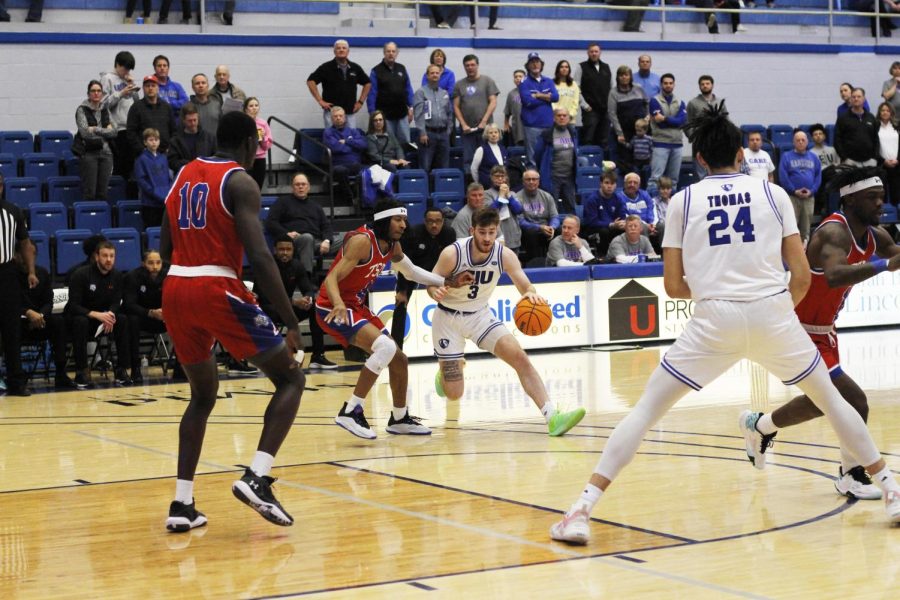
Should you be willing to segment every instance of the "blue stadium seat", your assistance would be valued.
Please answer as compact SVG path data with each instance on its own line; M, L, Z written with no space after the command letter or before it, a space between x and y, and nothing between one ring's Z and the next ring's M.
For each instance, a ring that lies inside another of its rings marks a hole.
M89 229L94 233L98 233L102 230L111 228L112 223L110 205L105 201L81 201L73 204L73 220L74 228L79 229Z
M4 180L18 176L18 160L12 153L2 153L0 156L0 175L3 175Z
M109 228L101 230L101 233L116 246L116 258L115 265L116 269L124 272L134 269L141 265L142 246L140 233L135 228Z
M53 153L33 152L31 153L25 153L22 158L24 177L34 177L43 182L47 181L50 177L59 176L59 159Z
M300 153L303 158L315 164L325 164L325 155L324 151L320 146L302 138L301 140ZM300 130L300 132L307 135L318 141L322 140L324 129L318 128L305 128Z
M893 224L898 222L898 211L897 207L889 203L885 203L882 208L883 213L880 220L881 224Z
M584 206L581 204L576 204L575 207L575 213L579 220L583 220Z
M57 230L68 229L68 210L66 206L59 202L43 202L30 205L30 232L40 231L51 237Z
M576 189L590 189L595 190L599 189L602 175L602 167L582 167L577 169L576 176Z
M452 168L450 169L435 169L432 171L433 183L433 194L448 193L452 193L461 198L465 198L465 180L463 172L459 169Z
M65 152L71 150L73 139L73 134L65 130L43 130L38 132L35 138L35 147L37 151L47 153L52 153L56 155L58 159L63 159Z
M149 227L145 229L146 237L146 249L152 249L159 250L160 246L160 235L161 227Z
M396 176L398 194L405 194L416 193L421 194L424 198L428 198L429 192L428 176L425 171L417 169L406 169L397 171Z
M585 145L580 147L578 156L581 157L586 158L591 166L602 167L603 155L603 151L600 146L590 145Z
M749 133L756 132L760 133L764 138L766 135L766 127L761 124L745 124L740 127L741 131L743 135L743 146L747 148L748 142L748 137Z
M834 132L835 128L834 124L825 124L826 136L826 141L827 145L834 146Z
M66 230L59 230L55 233L56 245L56 275L64 275L73 266L84 261L85 257L82 247L83 242L94 234L90 230L68 229Z
M784 142L788 142L792 143L793 139L793 128L791 125L781 124L774 124L769 126L767 132L769 140L776 146Z
M82 194L81 181L80 177L74 176L57 176L47 179L47 191L48 201L55 202L60 202L70 207L75 203L82 200Z
M107 200L111 203L116 203L116 202L128 199L126 191L126 182L124 178L118 175L110 176Z
M438 208L449 208L457 212L461 208L465 201L465 195L452 192L436 192L432 194L431 201L431 205Z
M29 232L29 237L37 249L36 264L46 269L52 274L51 263L51 259L49 245L49 235L43 231L33 230Z
M463 158L463 149L457 146L449 148L449 166L464 172L465 166Z
M12 178L5 180L6 198L9 202L22 208L26 208L33 203L37 203L41 201L41 182L37 179L33 177L22 177L20 178Z
M508 160L511 163L517 161L519 165L524 166L526 161L526 149L522 146L507 146Z
M144 229L143 223L140 212L141 204L140 200L124 200L116 203L117 227L132 227L139 231Z
M259 214L260 221L264 222L268 216L271 208L277 200L277 196L262 196L261 201L260 213Z
M6 131L0 133L0 153L10 153L18 158L22 158L25 153L33 152L34 148L34 142L30 131Z
M410 225L415 225L420 224L424 222L424 214L427 207L426 202L427 196L416 192L410 192L408 193L399 193L395 195L395 200L407 209L407 219Z

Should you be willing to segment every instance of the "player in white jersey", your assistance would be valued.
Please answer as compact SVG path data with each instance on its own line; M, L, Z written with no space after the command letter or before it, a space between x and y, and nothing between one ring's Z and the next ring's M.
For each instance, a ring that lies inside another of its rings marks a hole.
M699 162L711 175L674 196L670 203L664 240L664 286L669 297L695 300L694 316L652 375L638 404L615 428L590 479L578 500L550 531L552 539L583 545L590 539L590 513L614 478L632 459L648 430L682 397L692 389L699 390L743 357L752 359L790 385L796 384L828 418L839 438L884 491L888 520L900 523L900 486L882 459L860 415L838 394L818 351L792 309L803 299L810 284L810 273L789 198L780 187L739 173L742 158L741 131L729 121L723 107L705 111L686 127ZM792 275L787 285L782 260ZM761 434L756 434L755 447L760 449Z
M471 272L476 280L469 286L450 290L439 299L434 293L438 288L428 287L428 294L439 303L433 314L432 335L435 353L441 366L434 380L439 395L459 400L465 390L462 368L466 340L471 339L481 348L509 364L517 373L524 389L544 415L550 436L563 435L580 421L585 413L583 408L561 413L549 399L543 381L519 343L502 322L489 310L488 301L502 274L507 273L519 292L534 302L546 304L546 300L539 296L523 270L515 253L498 242L499 214L494 208L482 208L474 212L470 229L472 237L460 239L443 250L434 269L435 274L449 277L460 273Z

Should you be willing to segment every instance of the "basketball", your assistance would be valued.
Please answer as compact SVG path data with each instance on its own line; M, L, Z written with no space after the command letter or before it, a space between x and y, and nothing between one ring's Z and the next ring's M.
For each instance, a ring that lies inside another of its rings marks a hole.
M518 330L526 335L533 336L537 336L546 332L549 328L552 322L552 315L551 310L548 304L536 304L527 298L522 298L516 305L514 313L514 321Z

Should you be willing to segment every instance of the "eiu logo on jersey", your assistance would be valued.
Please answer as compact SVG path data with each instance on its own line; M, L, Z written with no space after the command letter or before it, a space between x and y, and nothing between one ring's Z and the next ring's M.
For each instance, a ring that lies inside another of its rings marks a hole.
M724 191L729 192L733 189L733 184L723 184L721 187Z
M439 345L441 349L446 349L449 345L449 340L445 338L440 338L438 342Z

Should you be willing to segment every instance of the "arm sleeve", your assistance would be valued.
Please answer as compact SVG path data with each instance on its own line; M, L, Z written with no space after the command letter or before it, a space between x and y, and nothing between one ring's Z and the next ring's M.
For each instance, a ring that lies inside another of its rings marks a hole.
M611 126L613 127L617 136L623 135L623 131L618 119L617 108L618 101L613 90L611 91L608 98L608 115Z
M684 102L681 102L677 113L667 118L666 123L671 127L679 127L683 126L686 121L686 110Z
M401 260L396 260L391 263L395 270L403 275L408 279L422 284L440 286L444 285L444 278L423 269L415 265L404 256Z
M556 206L556 202L551 197L550 202L547 203L548 207L549 217L549 226L556 230L560 225L560 217Z
M414 123L415 127L419 129L420 133L425 133L426 124L425 121L425 114L426 100L423 88L416 91L413 97L413 103ZM413 142L418 142L418 140L413 140Z

